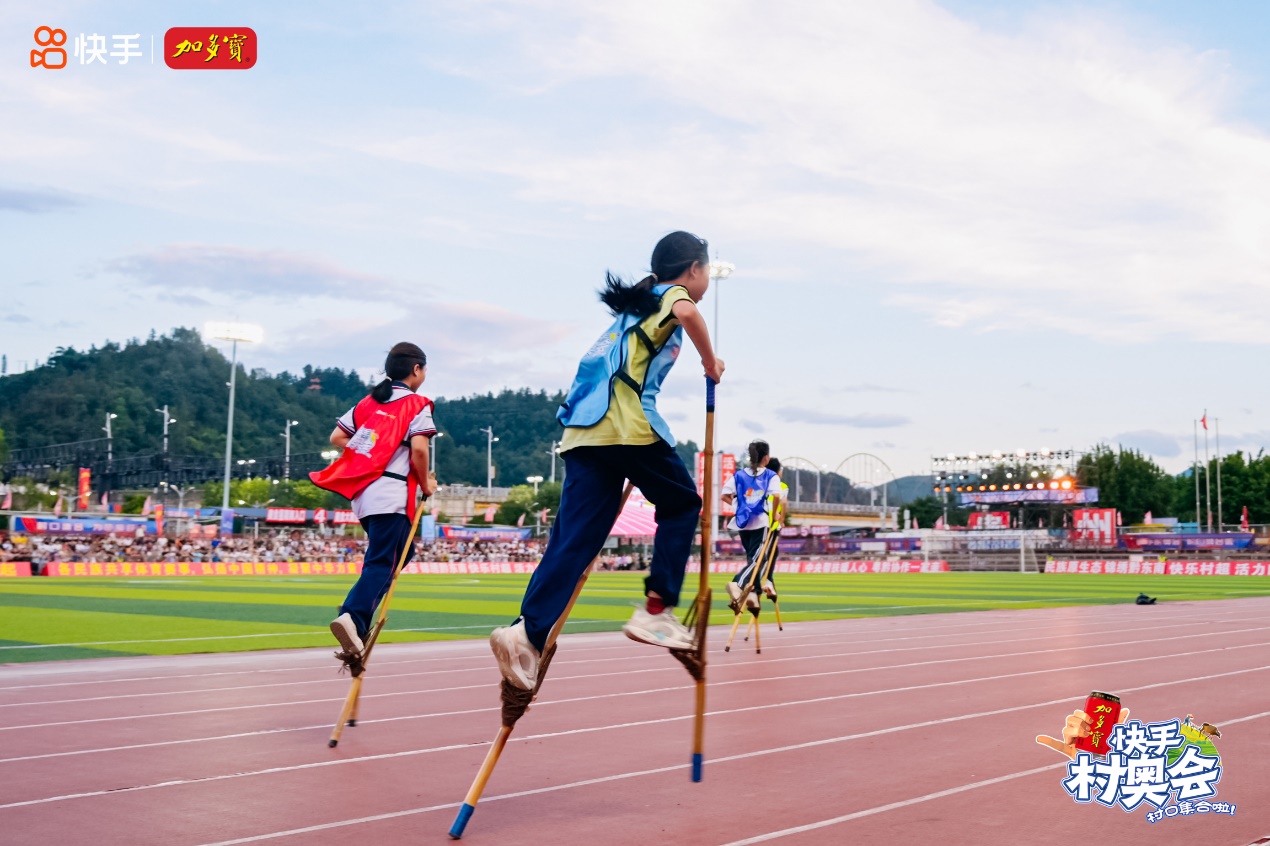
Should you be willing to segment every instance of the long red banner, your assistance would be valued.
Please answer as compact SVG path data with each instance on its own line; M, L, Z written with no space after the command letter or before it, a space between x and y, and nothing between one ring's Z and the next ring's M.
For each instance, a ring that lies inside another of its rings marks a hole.
M45 574L54 577L168 577L346 575L361 573L362 562L51 562L46 566ZM778 562L776 572L840 574L945 572L949 569L946 561L898 560L848 561L798 561ZM403 572L410 574L530 574L537 567L536 562L450 562L412 561ZM711 573L734 573L742 561L712 562ZM0 575L4 575L4 566L20 568L11 575L30 575L29 563L11 562L0 566ZM691 563L688 570L699 571L699 564Z
M1270 576L1270 561L1132 561L1122 560L1050 560L1045 565L1045 573L1097 574L1112 575L1259 576Z

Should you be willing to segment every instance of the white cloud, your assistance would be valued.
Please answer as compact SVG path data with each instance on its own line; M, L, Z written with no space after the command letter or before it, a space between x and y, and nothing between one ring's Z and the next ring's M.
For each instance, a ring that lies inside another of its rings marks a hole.
M290 299L307 296L328 295L338 298L364 300L368 294L384 294L405 289L403 284L341 266L327 259L273 250L260 250L229 246L194 244L176 244L150 252L127 256L105 263L106 271L130 276L145 285L170 290L234 291L265 297Z
M830 413L819 409L786 406L776 409L776 414L779 418L788 422L803 423L818 425L833 425L857 428L890 428L908 425L911 421L908 417L896 414L879 413L839 414Z
M1153 430L1137 430L1118 434L1108 440L1112 443L1127 449L1137 450L1153 456L1168 458L1174 458L1180 455L1182 451L1180 440L1176 436Z
M1270 139L1224 116L1232 76L1221 55L1172 44L1152 44L1067 8L1043 12L1020 32L1005 36L970 25L930 2L904 0L883 4L729 2L689 7L663 0L639 4L483 4L520 33L523 54L468 70L483 81L517 92L548 92L597 80L633 88L631 109L650 109L617 128L601 122L589 133L562 133L548 126L515 131L495 119L447 121L444 130L375 135L397 139L363 143L365 151L448 171L492 173L517 179L528 199L655 212L672 207L688 219L711 221L706 237L836 247L869 272L869 283L889 285L891 304L920 312L938 324L982 331L1006 327L1055 327L1096 338L1129 341L1176 333L1190 338L1264 341L1270 337L1270 239Z

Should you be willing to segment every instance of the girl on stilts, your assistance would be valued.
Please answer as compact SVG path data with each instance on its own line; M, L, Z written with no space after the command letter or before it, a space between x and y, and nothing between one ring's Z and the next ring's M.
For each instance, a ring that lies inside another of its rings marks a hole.
M338 419L329 441L343 452L328 468L310 475L315 485L348 497L368 539L361 575L347 596L330 628L347 657L360 655L377 606L388 589L412 528L418 492L428 498L436 489L429 465L429 441L436 433L432 401L416 392L426 379L426 354L412 342L396 343L387 356L384 368L386 376L369 395Z
M581 576L603 546L617 516L625 480L631 481L655 507L657 527L650 573L645 580L645 606L637 609L623 630L632 640L673 649L693 649L694 637L674 616L702 503L693 480L674 449L675 440L655 405L660 386L679 354L684 331L694 343L707 376L719 382L725 363L714 355L706 323L696 306L710 285L707 241L681 230L663 237L653 250L650 275L632 286L609 273L600 298L616 320L583 358L557 418L566 428L560 447L566 470L559 509L544 554L527 587L518 620L491 633L490 644L505 680L528 691L536 686L539 662L551 630L564 611Z
M725 480L721 499L726 503L736 502L736 514L730 522L728 528L739 533L746 556L746 563L727 585L732 611L740 613L740 603L744 588L754 576L754 568L760 565L758 559L770 526L769 506L781 493L780 477L769 468L770 448L766 441L756 439L748 446L749 469L738 468L733 477ZM758 596L752 593L746 603L752 609L758 607Z

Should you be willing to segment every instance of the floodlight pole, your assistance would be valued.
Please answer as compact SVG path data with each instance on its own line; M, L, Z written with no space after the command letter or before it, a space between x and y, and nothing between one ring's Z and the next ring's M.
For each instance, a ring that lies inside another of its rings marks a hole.
M236 351L238 342L235 338L232 342L231 369L231 374L228 409L227 432L224 466L222 507L222 514L229 509L231 462L236 382Z

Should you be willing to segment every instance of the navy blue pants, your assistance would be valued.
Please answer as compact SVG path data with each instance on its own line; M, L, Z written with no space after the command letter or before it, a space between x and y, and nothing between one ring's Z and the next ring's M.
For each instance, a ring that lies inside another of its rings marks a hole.
M753 577L753 570L760 564L758 560L767 533L765 529L739 530L740 539L746 553L747 563L739 569L732 581L744 586L748 584ZM761 590L764 574L760 574L755 586L756 590Z
M390 586L394 569L399 560L411 528L411 521L403 514L378 514L362 518L360 522L368 537L368 542L361 575L348 594L338 613L350 613L359 635L364 639L368 634L376 607ZM406 558L413 556L413 544Z
M563 454L566 470L560 506L542 560L532 576L520 608L530 642L541 652L552 628L563 613L582 573L600 552L618 514L624 480L629 479L655 507L656 530L650 574L645 580L645 593L656 593L667 606L677 606L688 558L698 524L702 502L691 476L674 450L661 439L654 444L577 447Z

